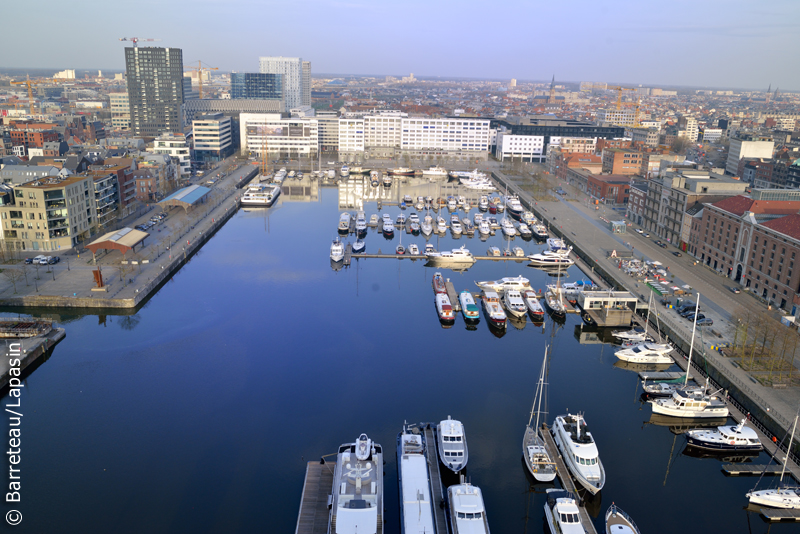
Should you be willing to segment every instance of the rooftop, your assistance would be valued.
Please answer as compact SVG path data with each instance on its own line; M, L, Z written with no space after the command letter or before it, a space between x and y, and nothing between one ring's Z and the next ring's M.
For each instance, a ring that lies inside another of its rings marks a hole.
M87 176L71 175L67 177L51 176L44 177L21 185L21 187L31 188L46 189L64 188L87 179Z
M762 226L769 228L777 232L793 238L793 239L800 240L800 214L794 213L793 214L771 220L761 223Z
M754 200L748 196L738 195L713 203L713 206L738 216L741 216L748 211L756 214L796 214L800 209L800 201L782 201Z

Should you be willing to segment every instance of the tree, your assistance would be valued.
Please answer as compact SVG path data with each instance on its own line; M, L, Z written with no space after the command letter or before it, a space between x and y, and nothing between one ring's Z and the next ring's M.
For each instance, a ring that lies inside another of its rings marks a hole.
M11 268L2 270L3 276L7 278L11 282L14 289L14 294L18 293L16 289L16 284L24 275L24 273L17 269Z
M679 136L674 139L671 146L672 151L678 154L684 153L689 144L689 140L683 136Z

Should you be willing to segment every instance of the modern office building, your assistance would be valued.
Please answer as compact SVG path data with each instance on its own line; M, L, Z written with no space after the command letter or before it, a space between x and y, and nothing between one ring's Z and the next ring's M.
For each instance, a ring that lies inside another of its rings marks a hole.
M535 157L540 162L544 156L544 136L516 135L509 133L504 128L497 132L495 153L495 157L501 161L508 159L518 159L533 162Z
M194 150L195 160L202 163L222 161L232 154L234 150L231 135L231 118L219 113L201 115L193 121L192 127L194 142Z
M183 133L181 107L184 101L184 72L181 49L175 48L145 47L126 47L125 51L128 92L130 108L131 129L135 136L148 137L156 137L164 133Z
M281 100L283 93L283 74L258 73L231 73L231 99L260 99L258 100L276 99Z
M597 111L597 121L602 124L605 123L616 125L632 127L635 126L635 111L630 109L607 109Z
M125 130L131 129L130 108L129 97L127 92L122 92L118 93L109 93L111 118L112 118L112 126L114 129Z
M769 159L773 157L774 143L771 137L763 137L748 135L743 135L739 137L731 137L730 142L728 156L726 163L726 174L737 175L740 160L744 158L764 158Z
M283 94L285 102L285 111L305 105L310 105L310 87L311 69L310 62L305 62L300 58L278 57L260 57L260 72L264 74L278 74L282 75L283 81ZM308 91L304 87L304 81L307 79L309 86ZM307 91L307 102L305 97Z
M189 100L184 103L183 110L184 124L191 124L198 116L208 113L221 113L231 118L232 138L234 149L239 149L240 131L240 114L247 113L282 113L285 107L283 99L279 99L215 99Z
M318 124L316 118L282 118L280 113L261 114L241 113L240 118L240 144L243 153L260 158L266 145L269 159L276 158L316 158L318 154Z
M601 125L567 119L561 119L551 115L535 115L516 119L497 119L491 120L491 129L498 129L504 126L511 134L518 135L544 136L543 154L547 154L552 137L570 137L608 139L624 138L625 128L619 126ZM597 142L597 151L602 149L600 142Z
M184 134L165 134L154 139L154 146L152 152L156 154L164 154L168 155L177 162L180 176L189 176L191 173L191 152L189 144Z

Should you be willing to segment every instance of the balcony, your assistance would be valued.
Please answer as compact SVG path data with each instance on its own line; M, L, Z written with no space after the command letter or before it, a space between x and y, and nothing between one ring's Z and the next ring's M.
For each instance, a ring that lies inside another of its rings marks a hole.
M69 227L66 221L62 221L60 222L48 222L48 229L52 230L54 229L65 228Z
M51 210L49 209L54 209L65 208L66 204L65 200L61 199L63 200L47 200L45 203L46 209Z

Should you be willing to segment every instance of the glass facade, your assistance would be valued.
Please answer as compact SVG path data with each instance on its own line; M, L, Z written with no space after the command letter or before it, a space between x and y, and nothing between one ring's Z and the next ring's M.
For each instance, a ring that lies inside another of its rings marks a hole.
M283 75L279 74L253 73L231 73L231 99L281 99L283 91Z

